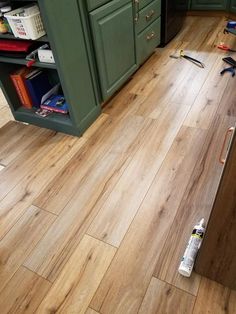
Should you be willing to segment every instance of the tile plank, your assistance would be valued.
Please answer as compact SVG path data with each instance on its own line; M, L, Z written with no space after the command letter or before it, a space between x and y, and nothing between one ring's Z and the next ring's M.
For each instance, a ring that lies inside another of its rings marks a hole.
M109 313L136 313L141 304L143 298L152 276L156 262L167 237L169 230L175 216L187 184L193 170L202 142L205 137L205 131L189 128L182 128L156 176L154 181L145 198L118 251L97 292L91 303L92 308L104 314Z
M235 291L231 291L230 289L219 284L206 278L202 277L199 291L194 308L193 314L206 314L204 313L213 314L234 314L236 309L236 295Z
M83 150L74 156L68 164L66 168L61 170L58 174L45 188L34 202L34 205L38 206L56 214L60 213L80 187L83 180L92 172L97 168L96 164L106 156L110 152L114 152L125 153L135 140L141 130L147 123L140 117L131 117L120 121L116 121L106 118L103 126L99 130L96 135L84 145Z
M55 132L46 130L41 130L41 134L39 132L38 135L40 135L37 140L32 143L28 148L19 155L17 159L12 162L1 174L0 179L1 177L0 184L0 200L4 198L7 194L10 191L27 175L34 169L36 164L41 160L43 156L50 152L50 146L53 145L53 141L55 144ZM4 158L1 162L5 165ZM26 128L27 130L27 126L24 126L24 132ZM15 144L13 141L13 148ZM5 159L6 163L7 165L7 161Z
M30 314L34 313L51 287L51 283L32 272L21 266L6 286L4 290L0 294L0 310L1 314L13 313L22 314Z
M106 201L102 206L100 211L89 228L88 233L97 238L117 247L119 246L131 223L154 178L174 140L181 126L188 111L188 107L181 107L175 104L170 104L162 113L158 121L154 120L145 135L145 139L128 166ZM167 127L171 124L171 128Z
M53 138L52 141L47 141L48 149L46 154L35 164L32 170L28 172L28 173L0 202L0 221L1 225L0 232L0 239L4 237L4 236L24 213L26 209L30 206L35 198L50 180L57 174L60 169L64 167L67 163L74 155L84 142L80 139L59 134ZM3 176L5 171L10 170L9 169L3 170ZM0 179L2 174L0 172ZM16 177L18 172L16 171ZM25 171L27 172L27 167Z
M220 76L219 73L222 69L223 64L222 63L222 56L220 55L217 59L212 69L201 90L192 107L184 123L187 126L200 128L205 129L209 129L210 126L218 109L220 103L228 82L232 78L228 75Z
M143 127L138 134L138 139L127 136L125 142L123 139L123 148L121 152L108 152L87 170L87 175L82 178L78 185L78 189L60 214L58 220L52 226L45 236L29 257L25 265L32 270L53 282L63 266L81 239L100 209L102 205L109 195L130 162L133 155L139 147L144 139L145 134L149 128L150 124L150 120L143 120Z
M2 107L4 108L0 108L0 129L3 126L9 121L14 119L12 114L9 108L7 107Z
M218 108L217 113L221 115L227 115L235 117L236 120L236 103L235 101L236 97L236 93L235 84L234 80L229 80L222 97L220 104Z
M166 283L155 278L152 278L146 294L140 309L138 313L141 314L157 314L155 313L170 314L174 313L177 314L192 314L193 309L195 301L195 297L173 286Z
M0 149L0 162L5 165L8 165L13 162L16 158L20 158L23 166L24 164L24 160L27 160L29 155L28 156L27 151L31 149L30 145L34 146L34 144L38 144L40 149L39 141L41 136L45 137L46 133L49 136L52 131L44 129L31 125L23 125L22 123L22 127L21 131L11 135L9 133L8 138L4 144ZM24 154L25 159L22 158L22 154ZM36 154L35 157L36 159Z
M127 158L121 159L119 155L115 154L110 154L105 156L106 158L97 163L95 168L91 169L90 175L83 179L77 192L72 198L44 237L29 256L25 263L25 266L47 279L53 282L56 278L79 242L84 235L95 216L97 213L96 205L100 210L100 205L107 197L109 195L118 179L126 167Z
M86 312L84 313L87 314L99 314L99 313L91 308L88 308Z
M38 309L36 313L84 313L86 310L99 284L111 262L111 261L115 254L116 249L104 243L86 235L85 235L81 242L72 255L46 297Z
M0 292L9 281L28 255L43 236L44 234L55 219L55 216L38 208L32 205L19 220L15 225L0 242Z

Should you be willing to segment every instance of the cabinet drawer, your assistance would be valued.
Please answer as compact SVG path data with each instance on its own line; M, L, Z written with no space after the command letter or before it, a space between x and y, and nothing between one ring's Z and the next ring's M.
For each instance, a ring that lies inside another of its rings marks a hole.
M191 9L194 10L226 10L227 6L227 2L231 2L227 0L192 0L191 3Z
M137 48L137 63L140 64L144 62L160 43L160 33L161 21L161 17L160 17L156 20L148 27L141 33L137 36L137 42L136 44Z
M152 2L154 0L137 0L138 2L138 4L137 5L139 10L143 9L143 8Z
M91 11L103 5L104 4L108 3L111 0L87 0L86 3L87 1L87 5L88 11Z
M158 17L161 15L161 0L156 0L150 3L150 4L140 11L139 12L138 20L136 25L137 33L139 33L143 30L149 25Z

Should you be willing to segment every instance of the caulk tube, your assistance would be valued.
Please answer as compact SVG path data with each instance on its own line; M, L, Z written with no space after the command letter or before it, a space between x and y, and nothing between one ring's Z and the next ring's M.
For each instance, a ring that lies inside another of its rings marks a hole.
M196 256L199 249L204 235L205 229L204 223L204 219L201 219L201 220L198 224L194 226L192 233L185 251L181 262L178 271L180 274L186 277L190 277L190 276L192 272Z

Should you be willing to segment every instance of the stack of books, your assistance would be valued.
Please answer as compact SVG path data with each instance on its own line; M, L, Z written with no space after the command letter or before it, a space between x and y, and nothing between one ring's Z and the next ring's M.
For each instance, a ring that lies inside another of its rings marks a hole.
M26 108L30 109L33 107L39 108L40 107L43 96L49 92L53 87L49 80L47 73L40 69L23 67L18 70L12 74L10 76L20 100L21 104Z

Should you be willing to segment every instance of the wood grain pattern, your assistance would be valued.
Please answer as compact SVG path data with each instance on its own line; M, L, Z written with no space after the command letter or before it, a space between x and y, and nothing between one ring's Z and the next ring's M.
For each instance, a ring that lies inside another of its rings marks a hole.
M25 125L21 123L14 121L8 121L5 125L0 128L0 147L4 149L5 149L5 145L9 145L9 143L15 142L15 139L20 138L22 135L22 131L24 134Z
M86 314L100 314L98 312L90 308L89 307L85 313Z
M37 243L41 238L55 219L55 216L36 207L31 206L19 220L11 230L0 242L0 292L11 278Z
M12 162L17 158L20 159L22 154L24 154L26 160L27 158L28 160L28 156L25 151L29 151L31 147L34 142L37 143L37 141L41 136L45 136L47 134L49 137L50 131L30 125L26 126L22 125L23 126L21 130L16 136L12 134L12 138L8 138L1 149L0 156L0 162L5 165L9 165ZM22 164L23 163L23 159L21 159ZM35 150L37 149L35 146ZM36 155L35 158L36 160Z
M101 133L101 129L104 130L106 130L105 129L107 125L107 121L111 120L110 119L109 115L105 113L101 113L100 115L94 123L84 132L83 137L89 139L96 136L99 132L99 134ZM105 128L104 127L105 125Z
M165 48L157 48L155 52L105 106L102 114L80 139L64 135L15 122L9 122L0 128L0 165L7 165L0 173L0 286L4 286L0 294L0 312L20 313L29 312L58 313L115 314L157 313L164 312L193 314L193 300L197 297L194 313L235 314L236 293L205 279L194 273L190 279L179 276L176 271L192 226L202 215L208 220L222 169L217 160L225 129L236 122L235 107L235 80L229 76L219 77L219 72L224 65L221 59L228 54L216 47L221 41L236 49L236 37L222 33L226 20L223 15L209 17L188 16L182 29ZM206 67L202 69L183 59L175 60L168 57L172 54L177 53L180 49L204 62ZM42 208L42 215L34 216L32 204ZM6 100L0 95L0 110L6 107ZM115 247L103 242L104 240L120 247ZM87 235L88 231L100 240ZM183 126L184 121L190 126Z
M53 282L63 266L84 234L104 202L129 163L133 154L138 148L145 133L149 127L150 121L145 120L137 141L134 136L126 136L126 141L123 140L122 146L119 145L118 150L122 147L121 153L108 152L88 170L87 175L83 177L79 185L79 188L68 203L60 215L57 221L42 240L29 258L26 263L27 267ZM133 130L129 129L132 134ZM123 151L125 148L126 152Z
M236 93L235 84L234 80L229 80L221 100L220 105L218 108L217 113L223 115L227 115L236 117L236 103L235 101L236 97Z
M30 314L34 313L51 287L51 284L46 280L40 277L39 276L23 267L20 267L13 277L11 279L4 289L0 294L0 310L1 314L13 313L22 314Z
M199 291L196 302L194 308L193 314L203 314L207 313L212 314L234 314L236 310L236 295L235 291L231 291L227 288L215 282L203 277L201 283Z
M149 128L149 130L146 134L143 142L134 156L124 173L115 187L114 192L110 194L106 202L102 206L100 211L89 228L88 233L95 237L115 246L119 246L151 184L167 153L171 146L188 111L187 107L183 108L173 104L168 106L168 110L163 110L163 113L158 121L153 121ZM171 128L167 127L171 124Z
M50 146L46 145L47 141L52 141L49 143L55 143L55 132L42 130L45 133L41 133L41 136L29 146L29 148L21 153L16 160L13 161L5 170L1 175L0 188L0 199L3 199L11 189L15 187L21 180L35 168L35 166L39 161L44 156L50 151ZM13 142L13 146L17 147L15 142ZM25 125L25 129L29 128ZM3 165L5 159L3 159ZM4 155L4 148L3 153ZM20 138L17 139L20 140Z
M58 174L42 192L34 202L35 205L54 213L59 214L78 190L83 182L89 174L94 172L97 167L97 163L112 151L117 152L122 154L126 152L138 135L141 130L145 125L146 122L140 117L130 117L119 122L115 122L111 119L106 119L105 123L93 138L84 146L82 151L77 153L70 161L66 168L61 170Z
M168 237L161 253L158 259L154 276L187 291L192 294L197 295L200 281L200 276L195 273L192 274L191 278L186 279L178 274L177 270L182 256L193 227L203 216L207 222L212 207L222 171L222 167L218 160L221 148L224 138L225 130L232 125L233 121L232 117L222 117L218 116L209 130L206 141L202 146L202 150L198 159L193 173L191 177L172 226L171 226Z
M0 128L6 124L9 120L13 120L14 119L13 116L8 107L2 107L4 108L0 108Z
M204 129L208 129L213 121L215 113L216 113L223 95L225 89L230 78L232 77L224 75L220 77L219 73L222 69L222 56L219 56L216 61L212 69L201 90L201 92L195 101L185 121L184 125L194 127L198 127Z
M116 251L116 249L104 243L86 235L85 235L81 242L74 252L70 259L53 285L49 293L40 306L36 313L84 313L89 305L90 301L110 263Z
M155 278L152 278L149 286L143 301L140 309L138 313L141 314L154 314L159 313L166 314L170 314L174 313L179 314L187 314L192 313L195 301L195 297L185 292Z
M201 130L189 128L182 128L175 140L173 145L155 178L152 185L139 210L123 241L93 300L90 306L101 313L136 313L141 303L146 290L150 281L159 255L164 244L187 184L187 178L190 178L193 169L195 165L195 159L201 147L205 132Z
M38 196L40 192L48 182L52 178L56 175L61 168L71 159L76 152L83 144L83 140L59 134L48 142L48 148L43 156L34 167L6 196L0 202L0 221L1 225L0 234L0 239L4 236L32 203L33 199ZM0 174L1 178L10 167ZM27 173L27 168L25 170Z
M155 86L159 87L154 89L153 87L151 90L148 84L144 85L146 92L141 91L140 94L145 95L148 91L148 97L137 110L136 114L143 116L152 118L157 120L158 116L155 112L163 102L167 108L166 102L170 102L171 95L175 92L178 87L180 81L184 78L188 71L189 63L184 68L181 60L175 64L175 67L173 67L173 59L169 58L164 58L163 54L159 62L155 63L150 73L151 73L150 81L155 81ZM137 94L140 92L136 90L131 88L131 92ZM160 68L160 64L162 65Z
M171 97L171 101L180 104L184 105L192 106L198 95L201 89L216 61L218 54L209 52L213 49L210 47L207 48L205 48L205 51L201 51L197 53L193 56L193 52L185 52L190 55L200 60L205 64L204 70L192 65L191 62L188 66L188 70L185 76L181 81L178 86L178 87Z

